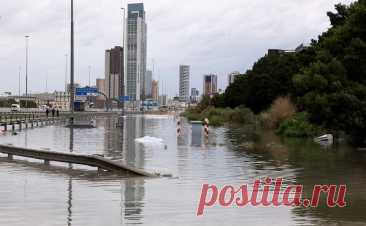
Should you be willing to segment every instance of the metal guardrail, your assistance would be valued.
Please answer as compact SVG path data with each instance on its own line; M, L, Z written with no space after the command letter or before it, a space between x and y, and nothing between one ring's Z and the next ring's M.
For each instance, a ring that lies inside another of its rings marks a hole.
M94 155L88 155L69 153L54 152L50 151L38 150L16 147L9 145L0 145L0 153L7 154L11 160L14 156L18 156L36 159L43 160L48 164L51 161L67 163L85 165L101 169L118 173L124 173L131 174L136 176L153 177L158 177L158 175L146 172L140 169L136 168L112 161L102 157Z

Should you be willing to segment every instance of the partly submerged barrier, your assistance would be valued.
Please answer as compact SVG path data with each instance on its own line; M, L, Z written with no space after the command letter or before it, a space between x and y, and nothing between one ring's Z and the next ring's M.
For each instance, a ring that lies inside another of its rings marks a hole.
M36 159L43 160L47 163L51 161L68 163L75 164L85 165L109 171L120 173L131 174L137 176L153 177L157 177L158 175L146 172L140 169L139 169L109 160L103 157L94 155L89 155L70 153L55 152L43 150L37 150L25 148L16 147L11 145L0 145L0 153L7 154L9 158L13 158L13 156L18 156Z

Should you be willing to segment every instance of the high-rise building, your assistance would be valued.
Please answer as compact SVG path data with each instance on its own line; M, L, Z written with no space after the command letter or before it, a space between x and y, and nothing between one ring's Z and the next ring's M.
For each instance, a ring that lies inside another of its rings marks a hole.
M105 79L101 79L99 78L97 79L96 80L96 86L98 91L104 94L106 93L105 90L106 86L105 81ZM97 100L103 100L104 98L104 96L99 96L98 95Z
M125 81L126 87L126 93L129 97L131 101L140 101L141 99L145 99L146 95L145 78L146 75L147 39L146 35L147 31L147 26L145 20L145 12L143 3L136 3L132 4L128 4L128 14L126 30L126 40L127 44L126 55L126 77Z
M147 70L146 72L145 87L145 91L146 89L145 93L147 98L150 98L152 95L152 78L153 74L151 70Z
M117 99L121 96L124 96L123 87L124 89L124 63L123 65L124 59L124 55L123 48L118 46L114 48L109 50L106 50L105 55L105 88L104 92L108 98L113 98Z
M99 92L106 94L105 93L105 79L101 79L100 78L96 79L96 86Z
M166 106L168 102L168 98L167 95L163 95L159 96L158 100L159 104L159 105L164 106Z
M234 83L236 78L240 75L240 72L236 71L231 73L228 75L228 85L230 85Z
M97 80L96 78L96 86L98 91L104 94L106 93L105 88L106 88L105 79L98 78ZM105 106L106 100L104 96L102 95L98 95L100 96L97 96L95 101L94 103L94 107L99 108L104 108Z
M179 83L179 93L180 101L183 102L189 102L189 98L190 80L190 66L186 65L180 65L179 72L180 76Z
M197 103L199 98L199 92L197 88L192 88L191 91L191 96L190 100L191 98L191 103Z
M204 92L203 94L211 97L216 94L217 94L217 75L213 74L208 74L210 75L204 75L204 81L203 88Z
M154 80L152 82L152 99L158 101L159 99L159 90L158 81Z

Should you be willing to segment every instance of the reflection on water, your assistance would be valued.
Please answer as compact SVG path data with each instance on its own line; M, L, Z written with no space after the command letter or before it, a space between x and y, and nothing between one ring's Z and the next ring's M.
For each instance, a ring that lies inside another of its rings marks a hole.
M65 128L61 126L54 126L23 131L17 136L0 136L0 142L34 148L48 148L59 151L93 154L101 154L108 158L151 171L161 171L173 174L173 178L150 179L130 178L103 172L87 167L54 163L49 166L37 161L31 161L18 158L14 161L10 161L6 158L0 158L0 225L70 225L121 225L134 224L157 225L351 225L365 225L366 218L363 214L366 200L365 153L356 152L343 144L329 149L324 149L310 141L279 138L269 131L256 131L252 128L234 127L212 129L208 138L191 129L191 125L183 121L181 137L176 135L176 122L174 118L158 116L128 116L118 128L118 117L100 118L96 121L99 128L86 130ZM196 218L196 212L200 190L203 183L238 186L268 176L285 178L285 184L299 183L304 185L306 196L311 195L313 184L347 184L349 191L348 201L350 206L344 209L327 209L324 204L315 209L293 208L262 208L258 207L232 208L221 208L215 207L208 209L204 217ZM167 150L159 146L137 144L134 139L146 136L162 138L167 146Z

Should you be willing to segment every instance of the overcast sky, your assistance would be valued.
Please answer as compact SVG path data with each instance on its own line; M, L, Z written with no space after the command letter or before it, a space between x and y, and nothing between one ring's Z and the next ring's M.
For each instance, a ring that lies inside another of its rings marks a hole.
M245 72L257 59L265 54L268 48L276 48L291 49L303 42L307 43L329 27L329 23L326 12L334 9L336 2L349 3L353 0L183 0L144 0L147 15L148 33L148 69L155 63L155 78L161 81L160 88L172 96L178 93L179 64L191 64L191 87L196 87L202 90L202 79L204 74L215 73L219 75L219 87L224 88L227 84L227 74L233 71ZM46 90L46 79L48 91L64 90L66 61L65 54L69 53L69 0L1 0L0 15L0 92L11 91L18 94L18 81L19 67L21 67L22 93L25 89L25 35L31 35L30 44L29 91L42 92ZM104 50L122 44L122 6L128 1L114 0L75 0L75 28L76 60L75 71L76 81L84 85L88 85L88 65L92 66L92 84L99 77L104 78Z

